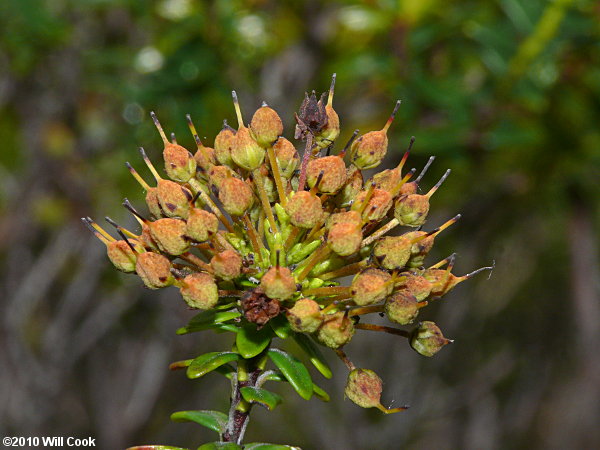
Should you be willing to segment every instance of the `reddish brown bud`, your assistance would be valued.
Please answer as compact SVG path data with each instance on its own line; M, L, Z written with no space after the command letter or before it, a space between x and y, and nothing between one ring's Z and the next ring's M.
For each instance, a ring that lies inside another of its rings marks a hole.
M323 319L320 308L318 303L313 300L306 298L302 298L295 303L294 306L286 311L286 316L293 331L305 333L312 333L316 331L323 322Z
M395 218L404 226L418 227L424 224L430 208L429 199L426 195L412 194L397 199L394 212Z
M434 322L428 321L423 321L412 333L410 344L415 351L424 356L430 357L434 355L446 345L452 341L444 337L441 331Z
M373 254L377 263L384 268L390 270L403 268L409 260L411 254L410 251L412 246L411 241L403 236L394 236L392 237L384 237L377 241L373 250Z
M370 268L361 272L354 277L350 288L353 301L358 305L363 306L379 302L385 299L393 290L393 285L390 274L382 270Z
M402 289L397 291L388 298L385 303L385 313L390 321L403 325L412 323L417 316L419 311L417 299L408 289Z
M126 273L130 273L135 271L137 253L133 251L128 243L123 240L109 242L107 245L107 255L114 266L119 270Z
M250 123L250 129L254 138L258 143L260 145L265 148L271 146L283 132L283 125L281 120L276 111L265 104L255 112Z
M185 219L188 217L190 206L190 202L193 197L189 190L175 182L167 180L159 180L157 188L157 197L164 215L168 217L181 217Z
M345 389L345 396L360 407L367 408L378 407L380 404L380 399L383 387L382 380L378 377L376 373L368 369L354 369L349 373Z
M297 291L295 280L290 270L284 267L271 267L263 276L260 284L261 288L268 297L280 300L287 300Z
M151 252L146 252L138 255L136 263L136 271L146 286L151 289L159 289L171 285L174 280L171 271L171 264L168 258L159 254Z
M320 343L331 348L336 349L344 345L350 341L354 334L355 330L352 320L343 312L339 312L331 314L325 315L323 323L317 331L317 338Z
M226 250L217 254L211 259L210 264L214 271L216 277L227 281L236 278L241 274L242 264L242 257L237 252L230 250Z
M185 277L181 283L180 291L184 300L190 307L204 310L212 308L217 304L219 299L218 288L213 277L205 273L194 273Z
M291 178L300 161L298 153L292 143L284 137L280 137L273 146L277 162L282 176L287 179Z
M318 134L327 124L327 116L324 99L326 94L324 93L318 102L314 90L309 97L306 92L305 97L302 103L299 112L296 117L298 123L296 129L295 138L298 139L310 132L314 135Z
M234 144L236 132L233 128L229 126L225 123L223 128L217 135L215 139L214 146L215 157L220 164L229 166L233 166L233 160L231 156L231 151Z
M311 228L318 224L322 218L323 213L320 199L315 195L307 191L298 191L291 196L286 206L286 212L289 214L291 223L295 226L303 228Z
M252 207L254 200L253 192L249 185L243 181L237 178L232 177L226 179L221 182L221 186L219 190L218 197L226 211L233 216L241 216Z
M163 154L165 165L165 170L167 174L173 181L186 182L196 174L196 161L187 149L179 145L170 143L165 145Z
M244 313L244 317L250 322L257 324L259 328L266 324L270 319L280 314L280 304L278 300L267 297L259 287L248 291L245 291L240 300L241 306Z
M186 231L186 235L193 240L200 242L208 240L211 235L217 233L219 223L217 217L213 214L207 211L197 208L192 208L187 221Z
M330 227L328 235L328 242L331 249L337 254L341 256L348 256L357 252L360 248L363 237L362 231L360 226L353 223L345 222L337 223Z
M186 231L186 222L182 220L171 218L164 218L153 222L149 225L151 234L154 241L158 246L161 251L175 256L184 253L189 250L190 245L188 241L185 237Z
M319 184L317 188L319 192L324 193L331 194L335 193L341 189L346 181L346 167L343 159L335 155L313 159L309 162L307 168L307 183L312 189L319 180ZM321 173L323 174L320 180Z

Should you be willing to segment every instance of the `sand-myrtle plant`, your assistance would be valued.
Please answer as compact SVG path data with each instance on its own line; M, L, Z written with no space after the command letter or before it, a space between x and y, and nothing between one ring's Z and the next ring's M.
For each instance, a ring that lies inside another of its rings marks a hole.
M381 403L382 381L373 370L356 367L346 352L351 341L363 330L393 334L406 339L412 350L430 358L451 342L433 321L415 322L426 306L486 267L464 276L453 275L454 255L428 266L425 261L439 234L457 221L460 214L434 228L425 227L432 197L448 176L449 171L427 191L421 191L421 182L434 157L413 181L415 169L403 171L415 137L397 166L380 172L365 181L362 170L378 167L388 152L388 132L400 104L399 100L381 130L352 134L351 139L336 152L341 123L333 105L335 74L329 90L319 97L307 93L297 113L294 137L304 149L301 159L293 143L284 137L283 123L277 112L265 103L245 123L235 91L232 98L238 126L236 130L225 122L210 148L201 141L189 114L186 119L197 146L193 154L167 135L153 112L151 117L163 142L164 176L141 148L140 154L154 180L149 184L129 162L127 167L146 193L146 210L138 209L126 199L123 204L139 223L139 231L129 231L107 218L119 237L115 238L89 217L82 220L106 247L109 260L122 272L137 274L148 289L174 287L191 309L199 311L177 335L210 330L231 335L227 349L218 349L171 364L171 370L183 369L189 379L198 379L213 371L230 380L231 389L229 412L205 410L175 412L172 420L194 422L217 432L218 441L201 445L200 449L277 449L291 446L259 443L241 444L254 405L273 410L283 399L266 388L267 382L286 382L301 398L329 401L329 395L314 382L304 359L327 379L333 375L321 349L331 349L349 370L344 396L362 408L376 408L386 414L406 410L406 406L387 408ZM278 347L287 340L296 341L304 355L296 355ZM363 319L373 314L384 316L393 324L409 328L375 324ZM146 446L137 448L155 449L175 447Z

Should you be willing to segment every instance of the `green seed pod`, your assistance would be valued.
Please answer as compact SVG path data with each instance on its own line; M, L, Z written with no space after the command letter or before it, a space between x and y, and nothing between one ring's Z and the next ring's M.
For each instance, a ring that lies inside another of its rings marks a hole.
M370 185L370 182L374 183L376 188L387 191L392 191L400 182L402 178L401 171L397 168L389 169L379 172L373 176L371 181L366 183L366 185ZM402 187L403 188L406 184L410 183L405 183Z
M417 316L419 311L417 299L408 289L401 289L392 294L385 302L385 313L390 321L403 325L412 323Z
M412 246L411 241L403 236L398 236L388 237L390 236L381 238L377 241L373 249L373 255L377 263L383 268L389 270L404 268L409 259L411 254L410 251Z
M196 241L201 242L208 240L211 235L217 233L219 222L217 218L214 214L199 208L192 208L187 221L186 232L186 236Z
M325 148L329 146L339 137L340 131L340 124L339 117L335 110L330 105L326 105L325 110L327 118L327 124L319 133L315 135L315 144L320 148Z
M398 196L400 197L409 195L416 194L418 189L418 183L415 181L411 182L408 182L403 184L400 189Z
M217 304L219 299L218 288L213 277L205 273L194 273L186 276L182 281L180 291L183 298L188 305L192 308L205 310L213 308Z
M313 333L320 327L323 322L321 311L319 304L311 299L303 298L295 302L294 306L286 311L286 316L290 324L291 329L296 332L307 333Z
M278 113L263 102L263 106L256 111L251 119L250 128L253 138L257 141L259 145L265 148L271 146L283 132L283 125Z
M226 250L213 256L210 262L210 264L214 271L215 276L223 280L228 281L238 277L241 273L242 265L242 258L236 251L230 250Z
M197 166L204 172L208 171L211 167L217 163L214 149L200 144L194 156Z
M440 297L444 295L454 288L459 283L465 279L465 277L457 277L446 270L442 269L427 269L423 272L423 276L431 285L431 296L436 297Z
M295 226L303 228L311 228L318 224L323 216L321 201L317 196L307 191L299 191L292 194L288 201L285 210L289 214L291 223Z
M150 188L147 192L145 199L147 205L150 212L153 217L158 218L163 217L163 212L159 201L157 192L157 188Z
M218 191L221 187L221 183L226 179L236 176L232 169L224 165L214 165L209 169L208 174L208 178L210 185L215 187Z
M221 186L218 193L218 198L222 203L225 210L230 214L234 216L241 216L252 207L254 200L254 196L251 187L243 181L237 178L232 177L226 179L221 182Z
M418 353L424 356L430 357L436 354L443 347L452 341L444 337L441 331L434 322L429 321L425 321L420 323L418 327L411 333L410 343L411 347Z
M391 275L382 270L370 268L364 270L355 276L352 282L350 289L353 301L360 306L366 306L384 300L392 291L394 286L391 280Z
M312 159L307 166L307 183L312 189L319 180L321 172L324 173L317 188L320 193L333 194L340 190L346 181L346 167L343 159L336 155Z
M164 146L163 155L165 166L165 170L167 174L172 180L185 183L189 181L192 177L196 175L196 168L197 164L195 159L188 150L181 146L176 144L169 143Z
M413 295L414 295L418 302L422 301L429 297L432 287L431 283L423 276L409 273L403 273L404 280L401 285L406 289Z
M241 168L251 171L260 167L264 160L266 151L253 139L247 127L241 127L237 132L231 148L231 155L234 162Z
M298 166L300 159L298 153L292 143L284 137L280 137L273 146L278 166L279 166L281 176L289 180Z
M188 251L190 247L190 243L186 238L186 222L182 220L171 218L164 218L154 221L149 225L151 235L161 251L174 256L179 255Z
M328 243L331 249L337 254L341 256L348 256L357 252L360 248L363 237L362 231L360 225L346 222L337 223L330 227L328 235Z
M296 284L294 277L289 269L284 267L272 267L262 277L260 285L265 294L270 298L281 300L287 300L297 291Z
M362 216L364 220L375 221L379 221L385 217L392 205L393 199L389 192L375 188L367 204L363 209ZM366 198L368 191L361 191L356 197L355 204L362 206L362 203Z
M360 227L362 223L361 216L357 211L352 210L345 212L335 213L329 216L326 222L326 225L328 229L338 224L345 223L349 223Z
M382 130L377 131L372 131L360 137L352 144L350 152L352 163L362 170L377 167L384 158L387 152L388 140L386 132Z
M343 187L336 196L336 204L340 207L348 207L354 203L357 195L362 190L363 184L363 178L361 170L351 164L347 169L346 177L346 181Z
M173 284L174 279L171 273L171 264L168 258L159 254L151 252L146 252L138 255L136 263L136 272L140 277L146 286L151 289L159 289Z
M424 224L430 207L429 201L429 197L425 195L415 194L411 194L397 199L394 212L395 218L399 221L402 226L418 227Z
M345 396L360 407L367 408L378 407L380 404L380 399L383 387L382 380L378 377L376 373L371 370L358 368L353 370L349 373L345 389Z
M236 131L225 122L222 129L215 138L214 149L215 157L220 164L233 167L234 163L230 153L235 139Z
M327 314L324 318L323 324L318 328L316 337L320 343L332 349L336 349L348 343L354 335L355 331L354 325L351 319L343 312L338 312L331 314Z
M415 231L404 234L408 239L415 240L422 236L422 239L412 245L411 250L411 256L407 264L407 267L414 268L418 268L422 266L425 258L434 245L435 239L435 235L427 236L428 233L423 231Z
M190 207L190 203L193 197L190 191L186 188L172 181L166 180L159 180L157 188L157 196L163 213L168 217L180 217L187 219Z
M114 266L120 271L127 273L135 272L137 253L133 251L129 245L123 240L116 241L113 241L107 244L107 255Z
M149 225L143 224L142 227L142 231L140 237L140 242L144 249L148 249L156 251L159 251L159 249L151 234Z

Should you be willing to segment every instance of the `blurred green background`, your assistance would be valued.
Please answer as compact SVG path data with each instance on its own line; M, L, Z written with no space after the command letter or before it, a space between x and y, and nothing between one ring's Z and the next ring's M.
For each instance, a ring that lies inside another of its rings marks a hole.
M346 350L357 365L373 369L385 380L384 404L411 404L409 412L384 418L378 411L362 410L342 398L347 369L332 357L335 379L318 382L332 394L332 403L304 402L282 385L286 401L275 413L256 409L246 439L294 444L307 449L413 449L600 448L600 279L598 249L600 188L600 4L593 0L474 0L272 1L3 0L0 6L0 433L4 436L96 436L98 448L111 450L145 442L190 446L213 439L212 432L193 425L168 423L173 410L227 408L227 383L215 375L194 382L167 370L168 362L229 345L222 335L175 336L175 329L192 316L174 290L148 292L137 279L113 271L101 246L82 226L78 217L89 215L99 221L107 214L124 224L135 226L120 205L125 195L142 207L143 193L123 165L128 160L148 177L135 148L142 145L157 163L162 145L148 115L152 109L185 146L193 146L183 115L190 113L210 143L226 118L235 123L229 92L236 88L247 120L264 99L283 116L288 139L293 136L293 118L306 90L326 91L332 72L337 72L335 107L342 119L342 142L355 130L380 129L398 97L404 101L390 134L389 165L397 164L412 134L417 140L408 166L420 168L431 154L438 156L424 183L430 187L448 167L454 172L433 200L430 224L439 224L459 211L464 218L439 238L431 262L458 251L457 274L497 262L491 278L481 274L426 311L423 318L435 320L456 343L432 359L421 358L396 337L363 332Z

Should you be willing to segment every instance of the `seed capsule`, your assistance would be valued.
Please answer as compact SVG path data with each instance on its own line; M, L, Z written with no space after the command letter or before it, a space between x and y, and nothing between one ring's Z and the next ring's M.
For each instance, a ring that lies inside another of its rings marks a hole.
M171 263L165 256L151 252L146 252L138 255L136 263L136 272L140 277L146 286L151 289L159 289L171 285L174 280L171 271Z
M296 332L307 333L312 333L316 331L323 322L323 318L318 303L313 300L307 298L303 298L295 302L294 306L286 311L286 316L290 324L291 329Z
M318 224L322 217L323 212L320 199L315 195L308 191L297 191L289 199L285 209L288 214L289 214L291 223L295 226L303 228L311 228Z
M402 289L397 291L388 298L385 303L385 313L390 321L403 325L412 323L417 316L419 311L417 299L408 289Z
M363 178L361 170L351 164L347 169L346 176L346 182L336 196L336 204L340 207L348 207L354 203L358 194L362 190L363 184Z
M231 127L230 127L225 120L222 130L215 136L214 149L215 157L219 163L226 166L233 167L234 163L231 154L233 143L234 145L236 131Z
M283 132L283 125L278 113L264 103L263 106L256 111L251 119L250 128L253 138L257 141L259 145L265 148L271 146Z
M366 205L361 205L366 199L369 191L361 191L356 197L355 204L360 205L363 211L362 216L364 220L371 221L380 221L385 217L392 205L393 199L389 192L375 188L372 193Z
M328 96L328 101L325 107L325 112L327 119L326 124L319 133L315 135L315 143L320 148L324 148L330 146L336 140L340 133L340 124L338 115L332 106L334 91L336 76L336 74L333 74Z
M424 224L430 207L428 196L417 194L411 194L397 199L394 212L395 217L400 223L400 225L405 226L418 227Z
M373 250L373 254L377 263L383 268L389 270L404 268L409 259L411 254L410 252L412 244L410 240L403 236L395 236L391 237L384 237L377 241Z
M195 159L188 150L181 146L176 144L166 144L163 152L163 156L165 164L165 170L167 174L172 180L185 183L196 174L196 168L197 164Z
M182 220L171 218L163 218L150 223L150 232L154 241L162 252L175 256L182 254L189 250L190 246L189 241L185 238L186 232L186 222Z
M381 379L371 369L354 369L349 373L345 389L345 396L360 407L367 408L378 407L380 404L380 400L383 387Z
M335 193L341 189L346 181L346 167L343 159L338 156L334 155L314 159L309 162L307 168L307 182L310 188L315 186L319 180L317 188L319 192L329 194ZM321 180L319 181L321 172L323 174Z
M236 252L232 250L226 250L213 256L210 262L211 267L213 268L215 276L226 281L228 281L238 277L241 273L242 265L242 257Z
M420 323L418 327L412 333L410 341L411 347L418 353L424 356L430 357L434 355L446 345L452 341L444 337L441 331L434 322L429 321L425 321Z
M331 249L337 254L341 256L348 256L357 252L360 248L363 237L362 231L360 226L352 223L344 222L333 225L329 230L328 237L328 242Z
M352 320L343 312L336 312L338 313L329 314L324 317L324 321L317 331L317 339L322 344L333 349L336 349L348 343L354 335L355 329Z
M217 217L213 214L207 211L197 208L192 208L189 215L185 232L186 236L196 241L201 242L208 240L211 235L217 233L219 223Z
M212 308L217 304L219 299L218 288L213 277L205 273L194 273L185 277L181 283L180 291L184 300L190 307L205 310Z
M151 215L156 218L163 217L163 212L159 201L157 192L157 188L150 188L147 192L145 199L147 205Z
M393 285L390 274L382 270L370 268L363 271L356 275L353 280L350 289L353 301L359 306L363 306L373 304L385 299L393 290Z
M166 180L159 180L156 193L162 212L168 217L181 217L185 219L188 217L190 206L190 201L194 198L188 189L172 181Z
M286 179L290 179L298 166L300 159L298 153L292 143L284 137L280 137L273 146L278 166L280 170L280 174Z
M357 211L351 210L351 211L336 213L331 215L327 220L326 225L329 230L334 226L338 224L347 223L355 225L360 227L362 223L361 216Z
M123 240L116 241L113 241L107 244L107 255L114 266L120 271L127 273L135 272L137 253L133 251L129 244Z
M225 210L230 214L234 216L241 216L252 207L254 200L254 196L252 190L248 184L237 178L232 177L222 180L218 195L219 200L221 201Z
M423 276L409 273L402 273L404 279L402 283L403 287L409 291L413 295L414 295L417 301L420 302L428 298L431 292L432 286L430 282Z
M280 300L287 300L297 291L295 280L290 270L284 267L272 267L262 277L260 285L265 294L269 297Z

